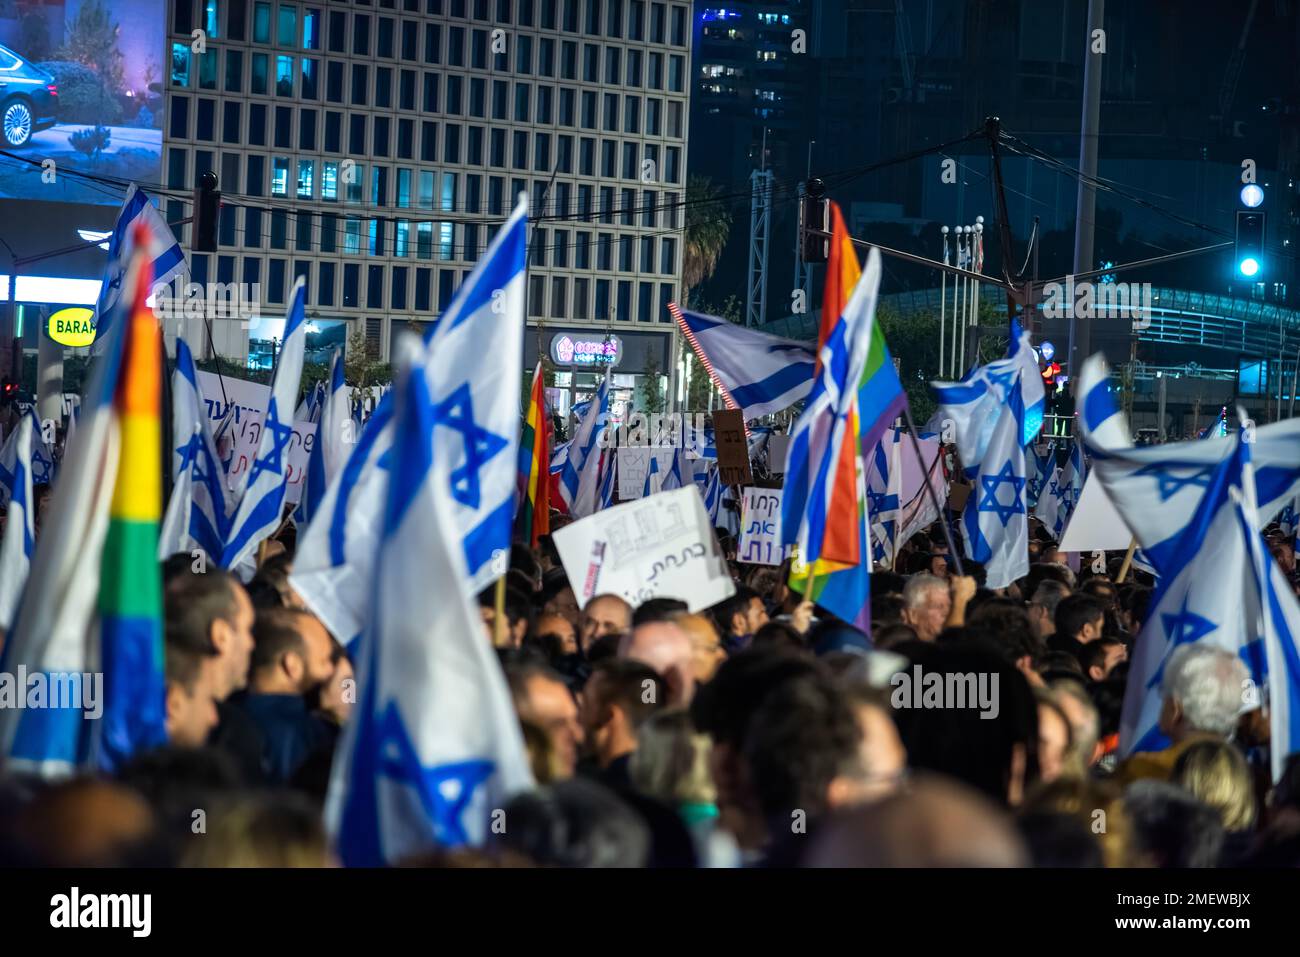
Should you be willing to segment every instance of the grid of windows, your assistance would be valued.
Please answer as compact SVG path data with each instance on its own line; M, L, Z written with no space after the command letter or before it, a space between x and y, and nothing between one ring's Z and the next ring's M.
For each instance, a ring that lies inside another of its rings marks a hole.
M194 256L194 272L225 271L261 276L267 301L279 305L296 275L306 275L314 305L356 310L359 315L438 310L488 244L517 193L529 193L534 227L529 316L594 321L663 322L680 268L690 33L687 4L634 0L375 0L347 9L340 2L284 3L267 0L170 0L171 48L167 134L168 184L189 186L206 168L220 172L226 200L219 238L223 253ZM190 32L200 26L208 31L206 52L193 52ZM616 285L598 275L617 270Z

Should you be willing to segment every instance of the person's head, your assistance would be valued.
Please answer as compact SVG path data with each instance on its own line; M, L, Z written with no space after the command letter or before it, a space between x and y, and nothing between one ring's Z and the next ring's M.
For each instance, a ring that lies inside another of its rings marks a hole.
M690 638L692 651L691 666L693 677L697 683L710 681L727 654L722 646L716 627L710 619L700 614L681 614L674 620Z
M596 595L589 600L579 616L578 625L578 632L581 643L581 649L585 652L596 639L609 635L622 635L628 633L632 626L632 608L623 598L612 594Z
M1069 588L1064 584L1054 579L1043 579L1032 592L1027 610L1031 623L1040 637L1045 638L1052 636L1055 632L1055 611L1060 602L1070 594Z
M250 691L261 694L309 694L328 682L334 671L334 641L319 620L307 612L277 608L261 610L253 626L254 647L251 662Z
M646 866L650 854L651 834L644 820L610 790L583 778L559 781L512 798L504 809L509 824L496 839L506 849L520 853L539 866L575 868L637 868Z
M1092 681L1104 681L1118 664L1127 660L1128 656L1127 647L1121 640L1108 637L1103 637L1085 645L1080 655L1080 663L1087 678Z
M576 626L579 613L578 603L574 592L562 569L553 569L544 575L542 588L537 599L543 612L558 614L567 619Z
M584 688L579 707L579 720L583 727L585 747L601 767L605 767L615 760L636 750L639 728L651 715L664 706L666 694L660 676L643 662L614 657L595 664Z
M1035 866L1065 866L1064 855L1069 852L1068 844L1080 841L1091 846L1095 866L1118 868L1135 866L1132 828L1119 787L1112 782L1080 776L1063 775L1050 783L1041 783L1032 789L1020 811L1020 823L1032 850ZM1060 827L1048 829L1042 826L1044 821L1067 818L1076 826L1068 831ZM1087 852L1075 852L1070 863L1077 866L1079 859L1088 857Z
M855 803L859 796L862 731L850 700L827 671L816 669L775 686L755 711L745 732L743 751L757 798L773 839L799 821L814 818L837 804Z
M735 835L740 846L747 849L761 849L768 837L768 825L758 797L747 745L750 727L755 716L769 696L784 683L817 671L817 665L806 657L782 652L753 649L737 653L723 663L710 683L704 686L691 705L691 716L696 727L710 738L710 772L723 827Z
M345 723L356 701L356 686L355 673L351 661L341 645L334 641L331 656L333 666L331 677L320 689L319 702L319 709L334 722L341 726Z
M1125 586L1120 597L1120 622L1129 634L1136 635L1145 623L1152 593L1152 589L1139 585Z
M1078 776L1084 775L1097 759L1097 745L1101 735L1098 711L1082 682L1068 679L1058 679L1051 684L1050 689L1055 696L1056 703L1070 724L1070 748L1065 760L1064 772Z
M1087 644L1102 637L1104 626L1104 608L1101 602L1093 596L1081 594L1073 594L1061 599L1056 608L1054 615L1055 633L1066 638L1072 638L1082 644Z
M302 609L306 607L302 598L292 586L289 580L291 561L287 555L282 554L266 561L261 565L247 587L250 599L256 609L278 607Z
M254 609L245 590L235 577L224 571L211 568L205 573L180 572L164 590L165 636L169 644L200 652L215 651L217 658L212 693L218 702L248 685L253 644Z
M715 804L716 792L709 774L710 739L696 730L688 711L681 709L663 709L649 716L640 728L637 748L630 761L629 772L633 785L642 793L672 807L684 804Z
M243 795L214 809L206 839L192 842L184 861L185 866L209 868L253 867L262 868L326 867L332 863L324 827L318 810L309 799L293 792Z
M823 868L869 867L873 868L1024 867L1030 861L1024 843L1004 811L984 796L957 781L932 775L919 775L903 793L894 794L864 806L849 809L830 818L814 837L802 865Z
M920 572L910 578L904 588L903 595L904 603L903 622L911 626L921 641L934 641L942 630L951 610L951 598L947 582L933 575Z
M1083 583L1080 588L1081 593L1087 594L1098 599L1106 610L1118 607L1118 587L1106 577L1093 576Z
M667 597L656 597L647 600L638 605L633 613L632 620L632 627L653 622L674 621L679 614L689 613L688 603L679 599Z
M576 654L579 650L578 640L576 636L576 630L569 620L560 615L551 613L543 613L537 617L533 625L532 633L536 638L542 639L549 635L554 637L554 651L560 655Z
M175 746L191 748L201 747L219 720L212 685L218 674L216 669L207 666L216 658L215 652L208 653L169 643L164 650L165 726L169 742Z
M1253 827L1256 815L1254 787L1249 766L1237 748L1228 742L1207 740L1191 744L1178 758L1171 780L1219 813L1224 829L1229 832L1248 831Z
M694 647L686 631L675 621L654 621L636 625L631 632L620 640L619 657L643 662L662 676L667 685L668 703L677 706L688 705L695 692Z
M1064 772L1072 741L1071 728L1067 717L1056 701L1053 695L1045 691L1039 691L1037 695L1038 717L1038 755L1040 780L1050 783Z
M860 743L854 756L841 770L841 774L833 786L832 805L840 807L877 800L898 790L902 783L907 761L907 755L893 720L887 696L865 684L855 683L844 688L860 734Z
M532 604L528 595L515 589L507 587L503 597L503 606L506 624L502 638L505 647L518 648L529 629L532 615ZM496 584L484 588L478 597L479 611L490 642L496 642Z
M1224 832L1219 813L1178 785L1164 781L1144 779L1131 783L1124 793L1124 808L1133 825L1134 849L1140 860L1150 866L1165 868L1208 868L1217 866L1223 846Z
M1234 729L1244 704L1243 694L1248 688L1249 675L1245 665L1239 657L1223 649L1208 645L1198 643L1179 646L1170 656L1165 666L1161 686L1163 700L1160 715L1160 729L1176 742L1196 732L1226 738Z
M725 635L738 637L751 637L768 621L767 612L760 595L753 589L742 585L737 587L733 595L714 606L712 610L720 631Z
M576 702L565 681L547 666L532 661L508 664L505 671L516 713L522 722L527 722L541 729L549 739L554 758L554 769L557 777L571 777L576 766L584 735Z

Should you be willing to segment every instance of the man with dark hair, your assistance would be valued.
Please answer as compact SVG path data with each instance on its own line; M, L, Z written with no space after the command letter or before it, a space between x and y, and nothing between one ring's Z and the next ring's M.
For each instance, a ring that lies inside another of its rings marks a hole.
M1105 611L1101 602L1092 595L1074 594L1060 600L1054 615L1055 633L1048 641L1049 650L1068 652L1081 659L1084 646L1100 638L1103 634Z
M574 697L563 678L542 661L526 657L509 661L505 664L504 671L515 709L520 720L538 726L547 736L558 765L556 777L567 778L572 776L583 740L583 731Z
M215 652L204 652L168 642L164 652L165 704L165 724L168 740L174 746L189 748L201 748L218 720L217 710L211 687L214 671L206 666L209 660L216 657Z
M209 568L206 573L179 573L164 590L165 634L168 643L200 653L215 655L215 672L211 685L213 696L219 703L247 685L253 644L252 628L255 612L245 590L235 577L221 569Z
M631 756L636 749L639 729L648 718L663 707L666 701L666 690L659 674L643 662L616 658L603 661L595 665L584 689L579 712L586 748L600 768L599 779L608 786L622 788L630 786L629 767Z
M1118 664L1127 660L1127 647L1119 638L1103 637L1084 646L1080 656L1080 663L1088 680L1098 682L1106 679Z
M533 607L529 596L511 587L506 587L503 603L507 625L504 631L504 640L507 647L519 648L532 623ZM496 638L495 605L496 585L492 584L478 594L478 603L481 618L485 627L488 641L495 642Z
M718 603L711 609L722 636L723 649L730 655L748 647L758 629L768 622L768 615L759 593L748 586L738 585L732 596Z
M679 599L663 597L649 599L637 606L632 615L631 623L633 628L645 624L657 622L670 622L675 620L677 615L689 612L689 607L687 603Z
M1055 610L1062 600L1070 595L1070 589L1064 584L1054 579L1044 579L1038 583L1030 595L1027 609L1030 621L1039 637L1045 641L1055 633Z
M286 609L266 609L259 614L253 630L254 639L249 692L240 704L257 725L262 741L262 767L268 781L285 784L316 749L330 745L337 730L310 711L310 704L321 686L330 680L334 667L332 638L318 619L305 612Z

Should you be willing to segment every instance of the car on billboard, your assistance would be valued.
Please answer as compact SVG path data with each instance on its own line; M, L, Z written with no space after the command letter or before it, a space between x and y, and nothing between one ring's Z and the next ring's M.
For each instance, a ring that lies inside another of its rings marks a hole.
M6 145L15 148L25 146L35 132L52 127L58 118L58 88L52 75L25 60L7 47L0 46L0 132Z

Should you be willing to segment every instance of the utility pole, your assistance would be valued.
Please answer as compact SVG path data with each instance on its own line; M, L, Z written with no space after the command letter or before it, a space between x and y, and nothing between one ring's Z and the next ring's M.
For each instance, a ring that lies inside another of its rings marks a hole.
M1104 52L1105 37L1103 28L1105 0L1089 0L1087 32L1084 59L1084 91L1081 122L1079 168L1085 178L1096 178L1097 170L1101 76L1103 52L1094 52L1096 44L1094 37L1099 37ZM1074 271L1076 275L1092 269L1094 246L1095 189L1081 177L1077 193ZM1067 357L1067 372L1072 382L1076 382L1082 360L1092 353L1090 320L1087 316L1077 317L1072 309L1069 327L1069 347Z

